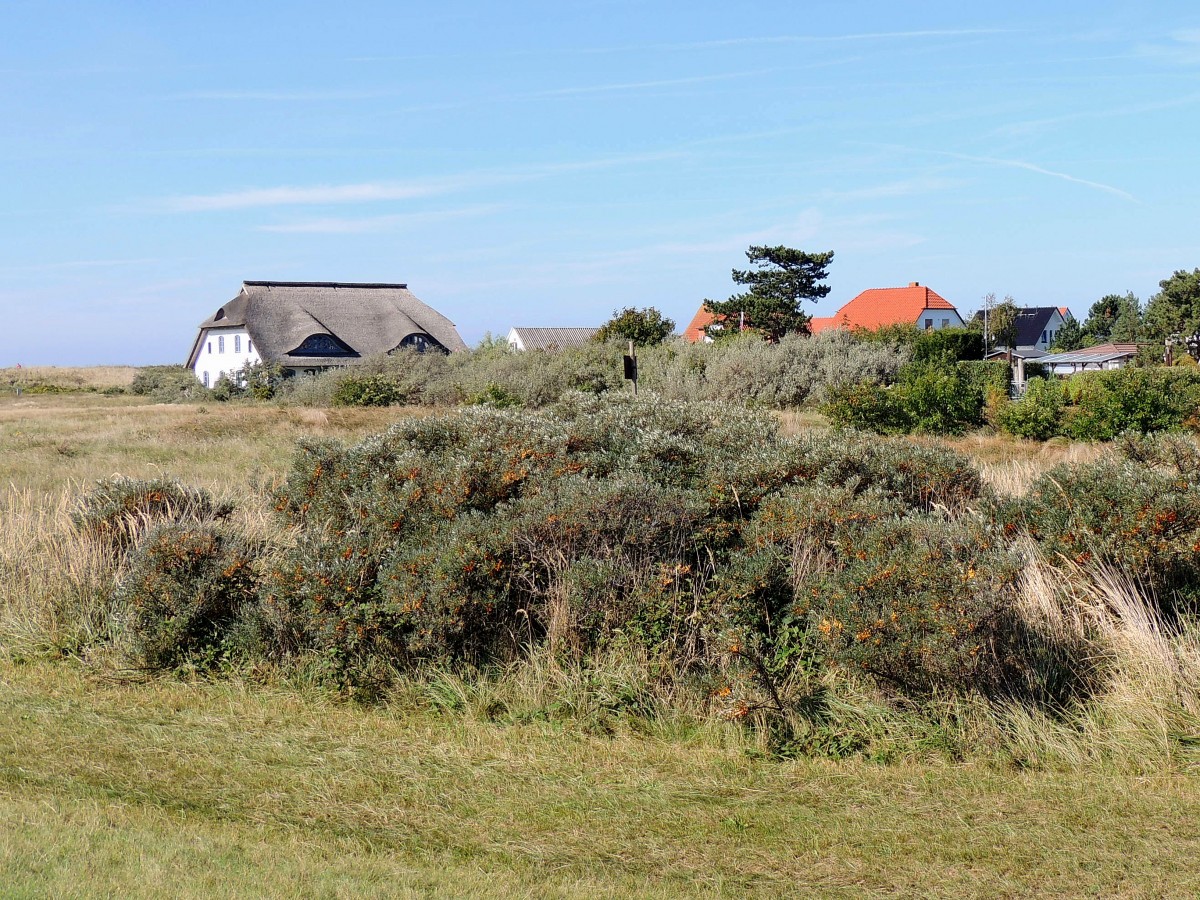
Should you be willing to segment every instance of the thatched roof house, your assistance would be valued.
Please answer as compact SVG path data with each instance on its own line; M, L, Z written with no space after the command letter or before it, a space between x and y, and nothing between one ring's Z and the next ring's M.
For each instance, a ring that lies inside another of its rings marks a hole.
M187 363L203 381L213 384L222 373L239 370L245 362L266 361L294 371L310 371L351 364L359 359L405 348L453 352L467 349L453 322L415 297L404 284L244 281L239 293L201 324Z

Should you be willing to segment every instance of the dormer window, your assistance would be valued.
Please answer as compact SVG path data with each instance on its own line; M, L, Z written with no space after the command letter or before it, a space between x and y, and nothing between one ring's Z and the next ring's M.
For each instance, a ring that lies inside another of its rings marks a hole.
M316 357L343 356L348 357L359 356L354 350L334 336L327 333L318 333L309 336L296 348L289 352L288 356L307 356Z
M224 309L222 306L217 312L214 317L214 320L220 320L224 318L226 314Z
M422 353L431 350L439 351L444 353L447 352L441 344L427 334L421 333L413 333L404 338L396 349L410 349Z

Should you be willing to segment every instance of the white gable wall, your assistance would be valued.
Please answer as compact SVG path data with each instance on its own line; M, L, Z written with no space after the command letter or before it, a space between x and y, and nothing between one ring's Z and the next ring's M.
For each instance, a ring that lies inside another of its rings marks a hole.
M1039 349L1046 350L1053 344L1058 332L1066 322L1060 311L1055 309L1048 321L1046 327L1034 345Z
M238 372L247 362L258 363L261 359L244 326L205 329L200 339L199 348L193 369L197 378L209 387L214 386L222 374Z
M933 308L925 308L914 323L919 330L938 330L951 327L957 328L965 325L955 309Z

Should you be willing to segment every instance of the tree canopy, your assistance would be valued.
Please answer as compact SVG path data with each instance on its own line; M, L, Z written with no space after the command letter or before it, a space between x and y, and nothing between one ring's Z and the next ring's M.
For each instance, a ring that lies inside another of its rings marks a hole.
M1115 342L1132 342L1137 340L1141 327L1142 314L1140 301L1134 294L1128 292L1124 295L1111 294L1103 297L1091 306L1088 316L1082 328L1084 340L1087 345Z
M1171 277L1160 281L1160 292L1150 299L1146 309L1145 320L1147 336L1157 340L1163 340L1173 334L1187 336L1200 332L1200 267L1192 271L1178 270Z
M1069 312L1065 317L1064 323L1056 332L1053 344L1048 348L1052 352L1067 352L1080 349L1085 346L1085 336L1081 325Z
M663 315L660 311L653 307L642 309L627 307L620 310L614 310L612 318L603 324L593 339L600 342L616 339L633 342L638 346L648 346L662 343L672 334L676 323Z
M1020 311L1014 299L1007 294L1002 301L996 302L994 293L990 293L984 297L985 315L977 315L971 320L970 328L983 330L986 325L985 342L983 350L985 354L998 346L1010 348L1014 345L1017 335L1017 318Z
M736 284L748 286L749 290L733 295L726 301L704 300L704 306L718 320L708 327L709 336L718 339L737 332L740 326L755 331L771 342L776 342L786 333L807 331L810 316L800 308L804 300L815 302L829 294L831 287L821 283L827 276L827 270L834 256L834 252L811 253L781 246L751 246L745 253L752 267L746 270L732 269L732 279Z

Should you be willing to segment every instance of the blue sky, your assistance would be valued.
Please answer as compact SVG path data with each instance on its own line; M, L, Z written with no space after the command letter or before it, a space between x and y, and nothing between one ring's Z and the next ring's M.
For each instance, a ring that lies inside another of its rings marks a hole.
M655 305L683 326L705 296L722 300L734 290L728 274L752 242L834 251L830 296L810 310L825 315L863 289L921 281L969 312L988 291L1031 305L1068 305L1080 315L1102 294L1130 290L1145 300L1174 269L1200 267L1200 9L1193 3L694 2L320 3L0 2L0 310L0 365L183 362L198 324L249 279L401 281L454 320L469 344L515 325L598 325L617 307Z

